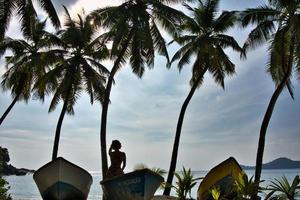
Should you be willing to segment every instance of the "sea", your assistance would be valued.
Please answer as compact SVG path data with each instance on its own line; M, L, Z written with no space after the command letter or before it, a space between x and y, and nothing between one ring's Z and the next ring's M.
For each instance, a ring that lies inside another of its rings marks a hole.
M10 186L9 192L14 200L42 200L38 190L33 179L32 174L22 176L5 176L4 179L6 179ZM268 185L272 181L276 178L277 179L281 179L284 175L290 181L292 181L296 175L300 175L300 169L281 169L279 170L263 170L261 179L265 181L261 184L264 186ZM102 194L100 183L102 176L100 172L90 172L93 178L93 183L91 187L89 195L88 200L101 200ZM204 171L193 171L194 178L203 177L206 175L208 171L202 170ZM196 194L199 184L199 183L192 189L192 197L196 199ZM248 177L254 176L254 170L246 170ZM162 194L163 190L159 190L155 193L158 195Z

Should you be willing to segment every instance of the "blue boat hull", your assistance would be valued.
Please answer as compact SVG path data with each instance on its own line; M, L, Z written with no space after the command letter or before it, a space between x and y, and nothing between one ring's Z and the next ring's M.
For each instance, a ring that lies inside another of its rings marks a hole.
M143 169L110 179L102 181L101 183L104 194L107 199L112 200L149 200L153 198L155 192L164 179L159 175L147 169Z

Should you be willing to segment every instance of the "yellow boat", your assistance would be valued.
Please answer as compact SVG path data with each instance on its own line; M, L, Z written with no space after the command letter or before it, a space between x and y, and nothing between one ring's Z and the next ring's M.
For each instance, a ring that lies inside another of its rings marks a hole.
M212 169L210 170L201 183L198 189L197 194L197 200L208 200L212 199L212 198L209 191L214 185L219 186L222 194L226 194L231 191L232 188L235 180L237 180L240 174L243 173L242 169L236 160L232 157L230 157L230 158L224 161Z

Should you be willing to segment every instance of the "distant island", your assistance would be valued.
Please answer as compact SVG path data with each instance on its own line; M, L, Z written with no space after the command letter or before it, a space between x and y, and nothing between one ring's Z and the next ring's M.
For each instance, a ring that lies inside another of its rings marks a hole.
M265 164L263 164L262 168L265 169L295 169L300 168L300 161L295 161L285 157L281 157ZM255 169L255 166L247 166L241 165L242 168L246 170L253 169Z
M0 175L15 175L19 176L26 175L28 173L34 173L34 170L30 170L23 168L17 168L13 166L10 164L8 164L10 160L9 153L7 149L0 146Z

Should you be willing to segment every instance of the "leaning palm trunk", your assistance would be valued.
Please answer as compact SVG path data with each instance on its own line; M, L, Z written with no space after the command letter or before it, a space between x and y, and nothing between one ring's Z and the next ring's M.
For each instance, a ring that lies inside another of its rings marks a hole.
M264 116L260 131L256 161L255 176L255 181L258 185L259 184L261 176L262 167L264 150L265 144L265 139L268 126L274 109L279 96L282 92L288 81L292 71L292 67L294 50L294 42L295 38L292 38L291 43L290 50L290 54L288 62L288 68L283 78L277 87L272 96L268 105L268 107ZM256 200L257 192L253 197L252 195L252 200Z
M108 108L110 100L110 95L114 77L116 73L120 67L119 65L120 65L123 55L124 55L129 44L133 34L133 30L131 30L126 41L125 42L118 56L110 73L105 91L103 104L102 105L101 126L100 140L101 148L102 169L102 174L103 180L105 179L108 168L107 154L106 145L106 136L107 120Z
M1 117L0 122L0 126L4 120L15 104L18 100L19 99L19 95L17 95L14 99L10 105Z
M63 106L59 119L57 124L55 136L53 151L52 157L52 161L56 159L57 157L59 144L61 128L63 121L67 108L67 100L65 100Z
M102 105L101 127L100 139L101 145L101 149L102 167L102 174L103 180L105 179L106 173L108 169L107 155L106 150L106 136L107 118L108 110L110 95L113 82L113 78L117 70L117 65L113 65L115 66L113 67L108 80L107 86L105 90L105 94L104 101Z
M194 82L192 87L182 106L179 116L177 124L176 133L174 142L173 147L172 156L169 170L166 185L167 183L167 187L165 189L163 194L168 196L170 195L171 187L174 175L176 168L178 152L180 139L182 127L186 109L187 109L188 105L194 94L198 86L206 71L207 70L205 70L202 75L198 77L198 79Z

